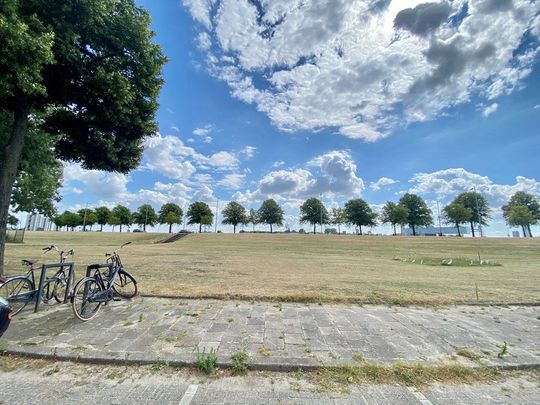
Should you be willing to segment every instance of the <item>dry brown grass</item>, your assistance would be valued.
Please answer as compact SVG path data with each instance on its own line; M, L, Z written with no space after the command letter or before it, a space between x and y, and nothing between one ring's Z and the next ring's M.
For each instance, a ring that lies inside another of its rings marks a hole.
M497 239L388 237L340 235L259 234L192 234L172 244L154 244L164 234L104 233L27 233L25 244L7 244L8 273L21 272L20 259L25 258L53 259L53 255L42 256L41 247L54 243L61 247L76 249L77 277L82 277L86 264L104 260L104 253L129 240L135 242L122 251L124 264L139 280L140 291L145 294L185 297L205 297L289 301L407 304L426 304L477 303L475 284L477 284L479 303L525 301L540 301L540 239ZM477 259L479 250L483 258L501 263L498 267L482 267L436 266L391 260L395 257L429 257Z

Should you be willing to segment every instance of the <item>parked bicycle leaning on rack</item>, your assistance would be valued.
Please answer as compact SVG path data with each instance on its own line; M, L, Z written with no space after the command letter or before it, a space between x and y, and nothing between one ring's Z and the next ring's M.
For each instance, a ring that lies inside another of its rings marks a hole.
M132 242L127 242L111 253L104 254L107 258L107 265L95 264L88 267L87 276L78 281L71 294L71 300L73 311L76 317L82 321L86 321L94 317L98 312L101 306L113 300L115 295L125 298L132 298L136 295L138 290L136 279L124 269L118 251ZM90 276L91 270L94 270L94 274Z

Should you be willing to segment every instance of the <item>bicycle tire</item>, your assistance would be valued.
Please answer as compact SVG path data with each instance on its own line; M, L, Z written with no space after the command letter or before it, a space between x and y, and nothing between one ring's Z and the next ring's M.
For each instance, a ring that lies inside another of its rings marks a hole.
M27 294L31 292L35 291L35 287L30 279L24 276L19 276L10 278L0 285L0 297L4 298L8 303L12 310L13 317L23 310L30 301L19 301L17 298L18 295L23 294Z
M93 318L98 312L103 302L93 303L88 301L88 292L93 293L101 292L103 289L99 282L94 277L85 277L78 282L75 287L71 299L72 308L75 316L82 321L87 321Z
M53 296L57 303L62 303L64 299L67 285L68 283L68 277L66 271L62 270L57 273L56 278L53 289ZM73 275L72 278L73 280Z
M120 296L128 299L132 298L136 296L138 291L137 282L135 278L129 273L123 270L120 270L117 276L112 288L115 293Z

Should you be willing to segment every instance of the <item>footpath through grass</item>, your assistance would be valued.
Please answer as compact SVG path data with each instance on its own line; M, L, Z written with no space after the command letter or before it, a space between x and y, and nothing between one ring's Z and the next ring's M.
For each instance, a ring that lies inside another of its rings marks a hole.
M51 254L43 256L40 248L52 243L76 250L77 278L82 277L87 264L105 260L103 255L127 240L134 243L121 251L124 264L139 280L140 291L145 294L185 297L207 297L258 300L439 305L459 303L477 303L531 301L540 301L540 239L485 238L481 239L461 238L388 237L341 235L257 234L192 234L172 244L154 244L165 234L103 233L34 233L28 232L24 244L7 245L8 273L21 272L20 258L57 259ZM481 258L497 265L477 265L479 253ZM453 259L452 265L443 265L438 261Z

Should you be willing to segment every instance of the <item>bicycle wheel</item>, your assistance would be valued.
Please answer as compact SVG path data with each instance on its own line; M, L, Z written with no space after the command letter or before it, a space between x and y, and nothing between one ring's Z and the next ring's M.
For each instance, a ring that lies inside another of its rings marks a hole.
M86 321L94 317L98 312L103 302L92 302L91 298L93 294L103 291L102 286L97 282L95 278L88 277L80 280L75 287L71 298L72 308L75 315L80 321Z
M137 286L137 282L133 276L127 272L121 269L118 274L116 279L112 287L114 292L118 295L124 298L132 298L137 295L138 290Z
M32 301L35 288L31 280L23 276L8 279L2 284L0 286L0 297L4 298L12 309L13 316L17 314L31 301Z
M62 270L57 273L56 278L53 289L53 296L57 303L62 303L64 299L68 282L68 272Z

